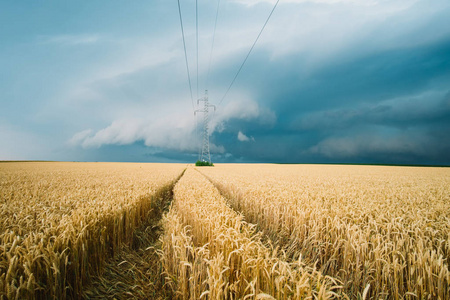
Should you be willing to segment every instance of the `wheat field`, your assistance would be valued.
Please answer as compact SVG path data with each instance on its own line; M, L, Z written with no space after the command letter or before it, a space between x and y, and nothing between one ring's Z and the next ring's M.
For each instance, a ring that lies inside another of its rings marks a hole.
M84 163L34 162L0 162L0 299L149 299L380 299L450 299L449 251L450 247L450 168L415 167L308 165L219 164L214 167L195 167L178 164Z
M176 278L170 284L183 299L197 299L207 296L212 299L245 299L250 298L263 299L301 299L314 297L324 299L336 296L333 290L337 288L336 282L304 264L301 259L288 263L283 255L278 255L277 250L263 245L253 227L243 220L243 215L237 213L227 205L225 200L209 181L195 170L189 169L174 188L174 202L171 213L166 222L166 232L163 243L163 254L164 266L169 278ZM185 232L179 228L186 228Z
M367 296L376 299L427 299L450 299L449 255L450 251L450 168L361 166L279 165L225 165L201 170L226 197L230 206L245 215L247 221L255 224L276 244L286 251L288 256L295 260L300 254L309 264L316 264L320 271L339 280L343 286L343 292L352 298L358 296L367 288Z
M83 288L90 276L101 273L105 260L115 254L122 243L132 243L133 233L145 220L156 197L175 182L184 169L185 165L154 164L87 163L60 163L28 162L24 163L0 163L0 197L1 201L0 218L0 292L2 298L13 299L35 298L42 299L52 299L79 298Z

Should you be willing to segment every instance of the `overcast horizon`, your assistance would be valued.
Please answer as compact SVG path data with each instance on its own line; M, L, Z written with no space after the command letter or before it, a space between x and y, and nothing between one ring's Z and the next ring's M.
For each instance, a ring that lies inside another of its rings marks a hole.
M221 100L276 2L272 0L220 0L213 52L211 56L217 1L198 0L199 55L197 83L196 62L195 0L180 0L194 102L208 89L210 103L218 106L216 112L211 112L210 129L212 162L307 163L350 163L416 165L450 165L450 2L446 0L427 1L421 0L319 0L281 0L233 86L220 105ZM93 2L17 1L0 3L0 101L0 160L113 161L146 162L195 162L198 157L201 139L202 114L194 116L187 76L177 1L135 1L129 3L103 0Z

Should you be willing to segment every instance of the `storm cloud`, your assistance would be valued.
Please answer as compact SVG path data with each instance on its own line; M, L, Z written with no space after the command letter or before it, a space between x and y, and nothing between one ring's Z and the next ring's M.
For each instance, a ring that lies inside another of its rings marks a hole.
M0 118L0 159L19 159L192 162L196 160L202 138L202 114L193 111L201 108L196 101L208 90L210 103L216 105L216 112L212 107L209 125L212 157L216 162L345 163L433 164L450 165L450 27L448 23L450 5L449 1L401 0L354 1L350 0L297 0L281 1L231 89L225 93L276 1L269 0L221 1L216 33L212 49L216 1L199 1L199 41L198 82L195 40L195 1L181 1L192 90L191 98L184 58L177 3L159 0L148 3L126 4L116 1L75 4L0 3L0 17L9 25L0 28Z

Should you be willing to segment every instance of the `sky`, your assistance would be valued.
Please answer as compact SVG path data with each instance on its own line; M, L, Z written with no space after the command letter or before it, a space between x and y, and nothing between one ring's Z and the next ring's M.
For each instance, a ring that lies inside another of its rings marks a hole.
M134 1L97 0L93 1L0 1L0 160L124 161L137 162L194 162L198 159L202 138L202 113L193 114L199 100L208 89L209 102L217 107L210 110L209 128L212 162L421 164L450 165L450 0L281 0L230 90L226 92L276 2L271 0L198 0L198 58L197 62L195 0L180 0L192 90L190 94L177 1L160 0ZM218 4L217 27L213 30Z

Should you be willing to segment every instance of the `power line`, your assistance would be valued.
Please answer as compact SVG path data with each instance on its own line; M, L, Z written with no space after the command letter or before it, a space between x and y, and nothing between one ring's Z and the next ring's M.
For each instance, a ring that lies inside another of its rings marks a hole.
M209 60L207 76L206 81L206 89L208 89L209 81L210 70L212 61L213 50L214 48L215 37L217 25L218 16L219 14L220 0L218 0L214 27L213 36L211 48L210 56Z
M190 93L192 105L193 110L195 110L195 108L193 98L191 82L189 67L188 62L186 47L184 31L183 23L182 18L181 8L180 4L180 0L178 0L178 5L179 15L181 27L183 44L184 48L185 58L187 73L190 91Z
M196 5L195 10L196 8L196 90L197 100L197 104L198 106L199 92L199 60L198 41L198 0L196 0L195 5ZM198 137L198 118L195 117L195 115L196 111L194 109L194 118L196 118L196 134ZM199 148L198 159L199 161L201 158L201 148Z
M249 51L243 62L238 70L226 92L220 101L218 105L219 107L227 95L234 83L251 53L258 40L260 37L268 22L277 6L280 0L277 0L277 1L274 6L268 17L263 26L257 37Z
M196 0L196 56L197 74L197 100L199 97L199 59L198 42L198 0Z

